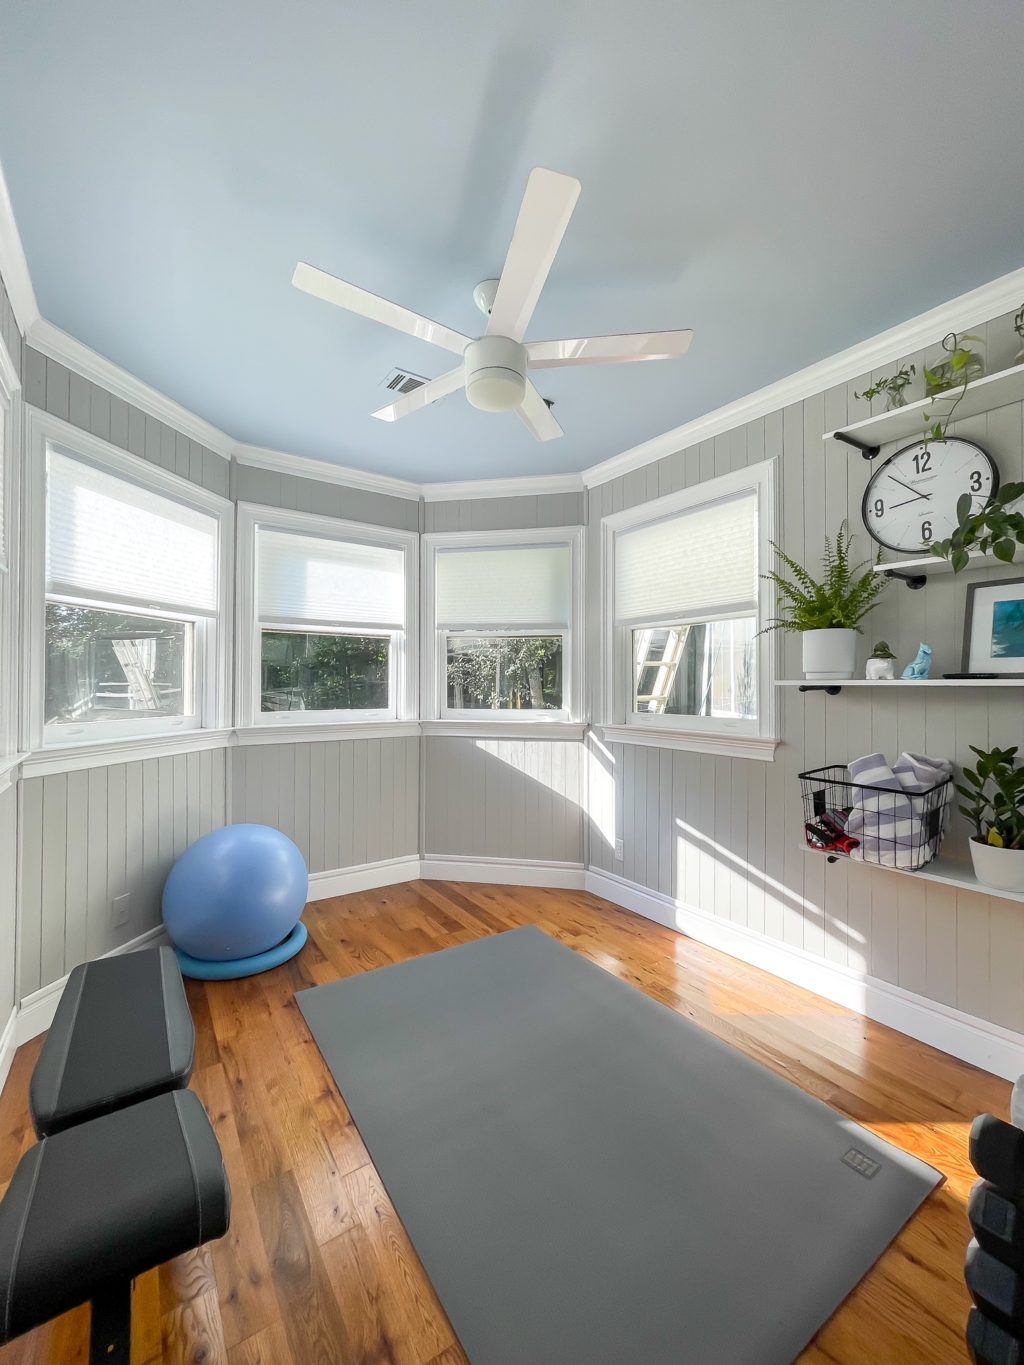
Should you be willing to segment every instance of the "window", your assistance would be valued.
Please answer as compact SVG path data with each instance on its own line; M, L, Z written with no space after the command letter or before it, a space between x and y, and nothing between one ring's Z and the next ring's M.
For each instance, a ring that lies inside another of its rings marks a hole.
M759 628L767 616L767 593L758 571L770 526L771 464L741 471L605 519L606 584L606 711L612 723L664 731L769 737L773 729L770 684L771 651Z
M18 471L15 466L19 444L17 430L20 420L20 393L18 376L2 338L0 338L0 789L6 782L4 759L17 751L16 716L16 600L15 581L17 577L14 542Z
M43 723L45 740L75 740L200 727L209 702L205 664L211 656L219 607L219 518L51 446L47 458Z
M574 658L573 616L574 584L578 582L578 536L574 529L484 536L441 535L426 537L431 574L434 716L446 719L567 720L578 711L571 698L579 668Z
M301 513L242 506L239 510L240 613L239 688L241 724L299 724L390 720L413 714L407 641L414 610L416 535L345 523Z

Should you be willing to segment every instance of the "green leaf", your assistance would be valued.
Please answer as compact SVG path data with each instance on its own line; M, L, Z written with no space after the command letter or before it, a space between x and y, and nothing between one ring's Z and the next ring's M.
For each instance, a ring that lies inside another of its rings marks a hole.
M1008 563L1013 561L1015 556L1016 545L1013 540L1004 538L995 542L993 546L993 555L1002 562Z
M957 501L956 510L957 519L959 523L963 523L970 515L973 503L973 499L971 493L963 493Z
M970 562L970 557L967 551L963 549L958 549L953 551L950 557L950 562L954 573L958 573L967 568Z

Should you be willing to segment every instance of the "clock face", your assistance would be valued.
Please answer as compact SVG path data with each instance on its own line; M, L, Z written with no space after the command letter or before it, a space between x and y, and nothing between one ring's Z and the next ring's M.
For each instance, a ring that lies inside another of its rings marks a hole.
M958 526L957 501L966 493L972 497L972 512L980 511L998 490L999 476L993 459L971 440L950 439L942 441L916 442L897 451L874 472L863 497L862 518L869 533L882 547L909 554L926 553L932 543L949 537Z

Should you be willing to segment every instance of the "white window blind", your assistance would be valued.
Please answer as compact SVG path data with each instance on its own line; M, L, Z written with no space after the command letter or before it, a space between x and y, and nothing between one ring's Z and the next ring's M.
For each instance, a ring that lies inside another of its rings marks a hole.
M619 625L678 620L703 615L712 617L730 609L756 611L758 562L758 495L751 493L700 507L638 528L617 533L615 544L615 619Z
M503 628L539 626L569 627L571 603L571 548L567 545L526 545L506 548L463 550L438 550L436 561L436 619L438 626L452 628Z
M261 529L257 530L257 597L259 620L288 624L314 623L339 626L370 626L380 629L403 629L405 624L405 555L399 548L338 541L300 534Z
M216 518L52 450L48 457L47 508L47 588L48 592L213 615L218 605L218 526Z

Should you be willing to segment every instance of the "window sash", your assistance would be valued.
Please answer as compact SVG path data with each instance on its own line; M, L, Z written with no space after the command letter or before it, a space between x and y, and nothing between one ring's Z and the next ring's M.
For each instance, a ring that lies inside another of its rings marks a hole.
M569 717L569 699L571 695L572 675L571 633L567 628L559 626L483 630L471 627L457 628L438 626L435 635L435 652L438 664L437 688L439 718L457 720L499 720L514 724L542 724L548 721L566 721ZM561 642L562 668L562 707L555 709L477 708L456 708L448 705L447 645L449 639L481 639L558 638Z
M177 716L149 716L142 712L132 713L126 719L106 720L55 721L43 724L43 745L100 741L121 737L128 739L147 735L201 730L203 719L208 662L214 655L214 622L202 614L152 609L142 612L133 605L47 592L44 601L44 625L43 630L44 662L39 684L45 687L45 607L51 603L104 611L121 610L127 615L144 615L156 620L178 621L192 626L192 646L183 668L183 680L191 705L187 713Z
M254 722L259 725L297 725L322 724L334 721L344 722L373 721L397 719L405 638L405 631L353 626L296 624L266 619L256 621L254 636L254 664L256 677ZM293 711L263 711L262 706L262 636L265 631L278 633L330 635L353 638L385 639L389 642L388 665L388 705L383 708L328 709Z

